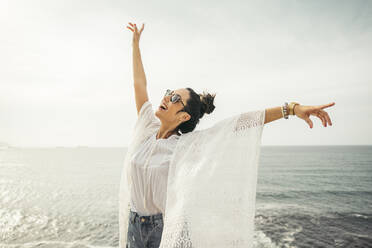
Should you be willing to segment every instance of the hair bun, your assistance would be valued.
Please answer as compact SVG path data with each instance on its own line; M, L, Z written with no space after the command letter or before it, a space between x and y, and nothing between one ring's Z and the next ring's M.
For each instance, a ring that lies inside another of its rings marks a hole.
M203 91L203 94L198 94L200 95L200 99L202 103L201 112L203 117L204 113L210 114L215 108L214 104L213 104L216 94L213 94L207 93Z

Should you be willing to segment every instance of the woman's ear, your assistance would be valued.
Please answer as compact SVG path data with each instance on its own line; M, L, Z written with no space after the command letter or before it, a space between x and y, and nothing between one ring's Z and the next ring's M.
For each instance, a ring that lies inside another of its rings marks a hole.
M189 120L191 117L188 113L184 112L183 114L182 112L181 121L181 122L185 122Z

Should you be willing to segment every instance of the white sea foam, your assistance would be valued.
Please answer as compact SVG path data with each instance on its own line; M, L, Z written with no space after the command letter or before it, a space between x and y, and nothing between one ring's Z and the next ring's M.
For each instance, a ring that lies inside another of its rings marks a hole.
M355 214L350 215L356 217L361 218L368 219L368 216L367 216L360 214L355 213Z
M260 230L256 230L254 233L253 247L260 248L278 248L278 246L273 242L272 241L268 236L266 236L264 232Z
M19 209L8 209L2 208L0 211L0 235L3 240L11 240L19 236L29 235L31 230L38 232L42 229L48 225L49 218L47 216L38 214L26 214L23 210ZM48 229L47 232L52 233L55 231L52 229Z
M304 229L300 226L294 229L286 231L288 232L283 233L284 237L282 240L284 244L283 243L284 247L289 247L287 248L291 247L291 248L296 246L293 246L289 245L295 240L294 235L297 233L301 232Z
M0 233L2 233L2 234L8 230L10 230L10 231L15 227L21 224L21 221L23 217L23 215L20 209L12 209L14 210L6 209L0 209Z

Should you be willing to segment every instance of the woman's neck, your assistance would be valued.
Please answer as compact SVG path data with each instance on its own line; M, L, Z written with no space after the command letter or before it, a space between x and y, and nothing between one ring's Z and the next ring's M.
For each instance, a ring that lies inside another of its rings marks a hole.
M180 135L176 132L178 131L171 130L161 126L158 131L156 135L156 139L166 139L170 137L170 136L175 134L178 135Z

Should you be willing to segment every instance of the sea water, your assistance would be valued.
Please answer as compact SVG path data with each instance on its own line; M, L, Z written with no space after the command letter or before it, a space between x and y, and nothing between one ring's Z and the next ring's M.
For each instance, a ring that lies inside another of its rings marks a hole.
M126 152L126 148L89 148L85 147L61 148L10 148L0 150L0 248L17 247L23 248L42 247L118 247L119 239L118 212L118 197L121 172ZM262 146L259 163L255 226L254 247L372 247L372 146Z

